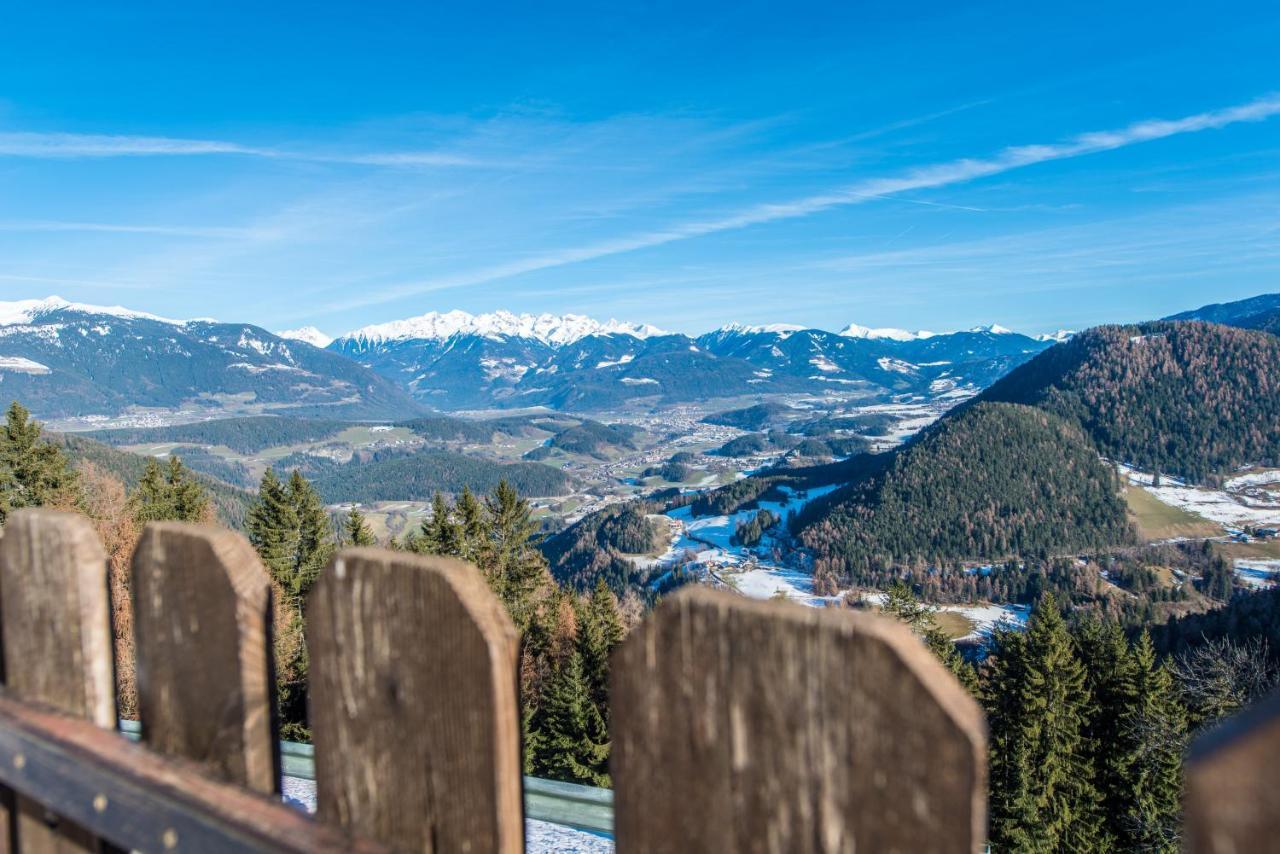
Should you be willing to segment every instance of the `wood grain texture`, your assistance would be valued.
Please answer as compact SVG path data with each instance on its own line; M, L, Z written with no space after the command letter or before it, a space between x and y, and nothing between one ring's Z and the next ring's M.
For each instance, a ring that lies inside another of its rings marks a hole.
M749 600L736 594L696 587L667 598L615 652L612 671L613 757L617 850L626 852L973 852L985 845L985 725L980 709L951 675L903 625L869 614Z
M106 554L89 520L79 514L43 509L23 509L9 515L0 544L0 635L2 639L6 691L15 698L38 702L108 729L116 726L115 686ZM97 850L97 843L87 831L53 814L33 800L17 794L3 816L8 842L19 852L80 852Z
M217 528L173 522L148 523L135 552L132 568L138 704L143 742L164 754L194 760L220 778L266 794L279 791L279 762L273 710L274 688L270 654L271 595L268 577L251 545L237 533Z
M0 542L0 616L3 638L5 683L12 696L47 704L68 714L85 718L103 727L114 728L116 721L109 595L107 581L107 557L89 520L77 514L41 509L22 509L10 515Z
M397 849L433 852L514 852L523 850L517 673L518 636L506 612L474 567L457 561L375 549L346 549L334 558L312 591L307 611L307 639L311 658L310 715L315 745L319 819Z
M1242 854L1276 850L1280 845L1280 693L1275 693L1255 707L1235 716L1195 741L1188 755L1185 770L1184 806L1185 850L1197 854Z
M373 852L387 849L324 826L272 796L251 792L239 786L210 779L198 764L178 758L167 757L91 724L0 695L0 783L36 793L39 800L121 851L165 852L167 841L179 852Z

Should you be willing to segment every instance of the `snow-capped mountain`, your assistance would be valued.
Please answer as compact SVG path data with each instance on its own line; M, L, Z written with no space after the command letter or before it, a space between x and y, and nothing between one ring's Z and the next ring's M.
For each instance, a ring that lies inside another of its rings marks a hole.
M518 315L507 312L479 315L450 311L365 327L335 339L328 348L363 363L406 389L416 398L440 409L539 405L560 408L607 408L637 397L677 402L766 393L888 393L930 396L975 392L1049 344L994 326L948 334L849 325L838 334L791 324L747 325L732 323L697 338L663 332L651 326L614 321L600 322L582 316Z
M432 312L416 317L367 326L346 334L343 338L360 340L372 346L394 341L427 340L443 341L456 336L471 335L494 339L512 338L531 339L555 347L573 343L586 337L617 334L643 339L666 333L650 325L626 323L613 320L601 322L582 315L516 314L506 311L474 315L458 310L443 313Z
M302 341L320 349L327 347L334 339L313 326L305 326L297 329L279 331L275 333L278 337L290 340Z
M843 337L863 339L884 339L896 341L910 341L933 337L935 333L927 331L910 332L906 330L894 328L868 328L852 322L838 333Z
M41 317L51 313L61 311L131 320L146 320L173 325L182 325L184 321L172 320L155 315L118 306L101 306L70 302L58 296L52 296L40 299L0 302L0 326L31 324Z
M361 365L331 352L288 341L254 325L203 320L178 321L124 308L88 305L54 298L0 303L0 399L21 401L40 417L111 416L138 410L239 411L311 411L358 417L382 417L421 409L400 388Z
M41 417L116 415L132 410L309 411L356 417L402 416L425 406L442 409L537 406L579 410L606 409L634 399L682 402L771 393L948 396L970 395L1060 338L1049 336L1039 340L996 326L940 334L851 325L836 333L791 324L729 325L698 337L665 333L650 325L572 315L442 312L368 326L331 340L312 326L274 334L254 325L170 319L126 308L86 305L52 298L0 303L0 397L22 400Z

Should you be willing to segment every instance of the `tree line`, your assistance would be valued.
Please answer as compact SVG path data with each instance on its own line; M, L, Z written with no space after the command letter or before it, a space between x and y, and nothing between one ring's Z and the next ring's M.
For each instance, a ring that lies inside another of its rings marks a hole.
M921 605L909 585L899 582L889 587L881 610L907 624L974 695L986 713L989 732L989 841L994 851L1171 852L1180 851L1182 756L1191 738L1271 691L1280 675L1265 639L1221 637L1186 646L1178 655L1161 658L1149 632L1126 633L1119 623L1063 606L1051 592L1042 595L1024 630L997 629L985 658L976 666L965 660L933 621L931 608Z

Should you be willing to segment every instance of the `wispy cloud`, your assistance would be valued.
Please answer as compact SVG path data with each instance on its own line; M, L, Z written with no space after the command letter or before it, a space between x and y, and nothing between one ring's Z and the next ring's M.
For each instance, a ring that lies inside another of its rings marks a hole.
M0 221L0 232L94 232L128 234L143 234L164 236L221 239L251 239L261 235L261 229L217 226L169 226L145 224L128 224L39 220L23 221Z
M755 205L726 216L678 224L671 227L537 255L520 260L435 279L397 285L324 307L327 313L380 304L415 295L483 284L545 269L554 268L747 227L803 217L846 206L917 190L939 189L1040 164L1115 150L1136 144L1248 122L1259 122L1280 114L1280 94L1266 96L1244 104L1170 120L1145 120L1117 129L1085 133L1057 143L1008 147L987 158L954 160L915 168L895 176L870 178L830 191L785 202Z
M246 145L230 141L122 135L18 132L0 132L0 156L49 159L115 158L120 157L226 155L276 159L391 167L443 167L496 165L459 154L441 151L401 151L366 153L310 151Z

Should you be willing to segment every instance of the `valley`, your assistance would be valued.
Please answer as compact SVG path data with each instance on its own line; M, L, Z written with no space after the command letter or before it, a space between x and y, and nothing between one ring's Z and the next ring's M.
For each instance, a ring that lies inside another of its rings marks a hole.
M430 519L434 493L486 492L505 479L528 498L549 545L629 504L644 507L658 534L644 554L610 552L616 584L652 597L673 584L701 581L757 598L786 598L813 606L876 605L877 591L906 566L950 635L974 643L1002 619L1016 625L1022 585L1001 562L1031 552L1051 575L1051 557L1210 540L1228 558L1239 585L1270 586L1279 557L1248 532L1278 522L1271 469L1243 469L1266 445L1238 446L1222 438L1242 428L1187 410L1187 431L1215 448L1213 486L1196 454L1168 443L1155 455L1157 422L1143 420L1144 395L1177 399L1179 379L1164 375L1159 386L1132 386L1129 372L1172 357L1190 366L1213 351L1228 354L1233 379L1275 349L1255 332L1191 334L1191 327L1151 325L1032 337L994 326L941 334L848 326L837 333L784 325L727 327L699 336L675 335L650 326L572 316L434 313L330 337L305 329L274 335L257 327L180 321L50 299L12 304L0 314L0 353L48 367L48 373L22 372L22 383L62 382L82 370L97 388L134 396L124 408L47 409L50 425L143 457L179 456L195 471L251 492L267 471L301 471L336 517L358 508L380 541L400 540ZM210 376L195 396L140 401L90 351L115 344L121 330L141 359L196 346L224 361L185 369L176 379ZM1268 420L1273 406L1233 380L1218 387L1244 418ZM332 364L356 381L347 397L318 398L314 367ZM1099 604L1118 608L1131 593L1098 567ZM1191 594L1183 574L1155 568L1175 598ZM1241 327L1261 327L1266 301L1239 309ZM1104 419L1118 410L1132 415L1123 433ZM583 570L574 559L555 570L571 578ZM1099 402L1081 407L1082 382ZM288 374L293 386L261 385Z

